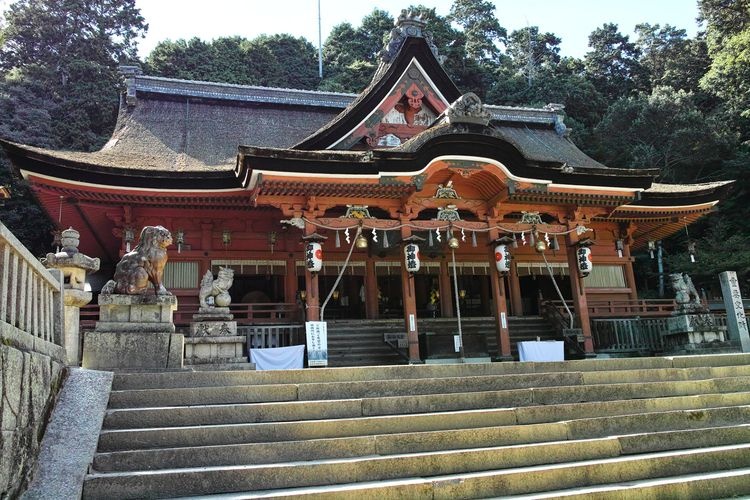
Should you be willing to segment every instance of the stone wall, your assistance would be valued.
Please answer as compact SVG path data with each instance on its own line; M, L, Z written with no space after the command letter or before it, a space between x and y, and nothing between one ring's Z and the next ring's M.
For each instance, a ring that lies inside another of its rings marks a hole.
M64 290L62 273L58 270L48 271L0 222L0 498L15 498L23 488L35 463L47 419L53 406L64 372L66 352L62 344Z
M53 406L55 397L61 384L64 371L64 351L61 347L34 337L9 325L0 323L0 415L1 419L0 446L0 498L14 498L26 482L35 462L46 421Z

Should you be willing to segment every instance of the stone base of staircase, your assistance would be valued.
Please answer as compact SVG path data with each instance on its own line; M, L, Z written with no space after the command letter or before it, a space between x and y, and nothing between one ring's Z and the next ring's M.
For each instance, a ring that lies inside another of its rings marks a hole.
M470 498L717 498L750 495L750 353L700 356L602 359L544 363L501 363L363 367L272 371L223 371L116 374L94 461L84 484L83 499L158 498L220 495L224 498Z

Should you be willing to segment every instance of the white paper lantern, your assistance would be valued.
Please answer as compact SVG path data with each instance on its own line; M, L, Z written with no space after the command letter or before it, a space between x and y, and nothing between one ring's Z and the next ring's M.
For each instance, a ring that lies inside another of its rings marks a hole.
M579 274L583 277L585 277L589 275L593 268L592 255L591 249L587 247L580 247L577 251L577 257Z
M419 252L419 245L411 243L404 247L405 260L406 268L409 273L415 273L419 271L421 264Z
M495 246L495 259L498 272L509 272L511 268L511 255L507 245L502 244Z
M320 243L316 242L309 242L306 246L306 266L307 270L313 273L319 272L322 268L323 260L323 256L322 247Z

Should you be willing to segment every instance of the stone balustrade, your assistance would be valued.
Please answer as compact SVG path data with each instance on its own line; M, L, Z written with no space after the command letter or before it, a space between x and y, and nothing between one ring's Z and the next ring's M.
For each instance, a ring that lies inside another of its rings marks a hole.
M44 425L53 405L61 381L66 361L63 330L64 326L63 313L64 293L62 271L47 270L18 240L4 225L0 223L0 438L0 496L16 497L35 462Z
M40 339L61 346L63 333L62 308L63 304L62 277L56 276L42 265L17 239L4 225L0 222L0 289L2 296L0 303L0 321Z

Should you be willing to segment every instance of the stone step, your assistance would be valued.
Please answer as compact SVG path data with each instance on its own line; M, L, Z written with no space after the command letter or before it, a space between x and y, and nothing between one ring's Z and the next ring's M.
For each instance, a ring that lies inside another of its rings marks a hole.
M228 357L206 358L192 358L194 357L184 359L184 365L188 365L192 366L199 365L211 365L215 366L222 365L237 363L248 363L248 359L245 355L245 357Z
M374 497L378 490L392 495L396 492L403 497L417 497L409 491L388 483L394 480L422 477L434 498L482 497L528 493L585 486L714 471L724 469L729 463L734 467L750 467L750 444L744 444L623 456L618 437L579 441L546 443L524 446L515 446L312 461L269 465L241 465L108 473L87 475L82 498L130 498L196 495L224 492L305 487L328 483L344 484L371 481L378 481L371 493Z
M301 440L173 447L102 452L95 456L93 467L97 472L148 470L208 466L274 463L376 455L388 455L434 451L493 447L605 437L617 434L623 454L630 454L744 443L750 443L750 424L737 424L737 420L747 416L747 408L738 410L730 408L723 408L651 413L612 417L613 422L605 424L606 416L595 419L582 419L579 425L576 421L541 424L511 425L458 429ZM593 424L590 433L582 426ZM630 434L635 426L640 432ZM696 418L697 412L702 412L700 418Z
M553 373L569 371L588 372L617 372L629 370L637 371L659 369L745 366L750 364L750 354L721 354L702 356L655 357L577 360L573 361L536 363L532 362L516 362L472 364L416 365L357 368L342 368L322 370L298 370L264 371L242 373L217 371L201 373L183 372L137 373L115 373L112 390L240 385L248 385L323 382L434 378L531 373Z
M365 413L367 407L362 399L339 400L210 405L120 409L108 410L103 423L103 430L251 423L258 422L281 422L378 416L378 413ZM456 410L448 415L479 422L483 425L497 425L498 421L521 424L540 423L559 420L658 411L709 408L750 404L750 391L725 393L581 403L559 404L552 406L529 406L467 410ZM507 420L494 420L487 415L513 415Z
M190 365L186 364L186 369L197 371L228 370L227 371L239 370L237 371L255 370L256 368L255 363L245 362L234 362L230 363L225 363L213 364L207 363Z
M109 408L115 408L242 403L269 401L282 401L361 398L383 398L407 396L418 402L422 396L454 397L491 392L523 395L523 389L535 388L536 397L559 399L582 397L599 397L605 400L619 399L617 390L627 395L637 394L641 397L650 397L651 391L663 395L678 395L700 390L708 392L731 392L745 384L750 387L750 365L738 367L648 370L609 372L569 372L455 377L443 378L285 384L126 390L111 391Z
M631 498L635 499L654 498L733 498L744 497L750 494L750 467L741 469L730 470L634 481L596 486L553 491L528 495L516 495L503 498L520 500L543 499L555 499L562 498L570 500L596 499L601 500ZM250 498L241 496L236 498Z
M257 442L292 441L431 431L443 431L515 424L515 413L511 410L504 412L484 412L468 416L464 413L438 413L346 418L301 421L252 423L114 430L103 430L100 436L99 450L103 452L166 447L203 446ZM657 431L670 429L672 425L688 428L727 425L750 421L750 406L738 406L639 413L575 419L560 424L558 430L566 429L567 436L579 439L588 436L599 436L648 430ZM552 419L547 418L546 424L551 426Z

